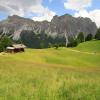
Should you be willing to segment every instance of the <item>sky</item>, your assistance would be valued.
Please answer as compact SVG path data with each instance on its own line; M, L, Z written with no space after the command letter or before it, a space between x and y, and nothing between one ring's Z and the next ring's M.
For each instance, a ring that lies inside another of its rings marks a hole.
M9 15L12 16L12 15L16 15L27 18L30 18L37 21L41 21L46 20L51 21L52 17L56 15L60 16L65 14L69 14L75 17L88 17L94 22L95 22L98 27L100 27L100 0L0 0L0 20L6 19Z

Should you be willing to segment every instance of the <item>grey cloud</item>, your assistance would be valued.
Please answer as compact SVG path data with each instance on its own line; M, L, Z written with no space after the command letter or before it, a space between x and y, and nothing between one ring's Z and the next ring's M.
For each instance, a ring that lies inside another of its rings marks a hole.
M31 7L34 6L34 5L37 6L37 5L41 5L42 2L42 0L10 0L8 1L8 0L0 0L0 11L8 11L9 12L9 14L14 14L14 13L17 14L18 13L19 14L22 11L24 13L24 12L28 12L28 10L30 10ZM18 13L18 12L20 12Z

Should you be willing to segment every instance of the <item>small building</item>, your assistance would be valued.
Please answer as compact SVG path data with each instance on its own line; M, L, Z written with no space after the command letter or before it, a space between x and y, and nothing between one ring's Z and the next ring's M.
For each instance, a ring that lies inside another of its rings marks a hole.
M22 44L14 44L11 46L6 48L7 52L11 53L24 52L26 50L24 50L26 46Z
M6 50L7 52L12 53L14 52L14 47L7 47Z

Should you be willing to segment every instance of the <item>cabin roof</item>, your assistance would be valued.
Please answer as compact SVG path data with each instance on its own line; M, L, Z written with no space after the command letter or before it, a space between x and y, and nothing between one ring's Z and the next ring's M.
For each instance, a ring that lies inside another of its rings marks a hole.
M25 48L26 46L22 44L13 44L12 47L17 48Z
M14 49L14 47L7 47L7 49L15 50Z
M26 46L22 44L14 44L11 46L6 48L12 50L21 48L25 48Z

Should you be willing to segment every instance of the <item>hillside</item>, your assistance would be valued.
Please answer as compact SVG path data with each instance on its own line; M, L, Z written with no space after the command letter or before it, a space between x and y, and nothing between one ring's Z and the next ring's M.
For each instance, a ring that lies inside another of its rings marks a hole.
M12 58L16 60L28 62L28 61L32 63L32 62L37 63L44 63L57 64L66 65L74 67L76 66L77 67L99 67L100 63L98 60L99 60L100 54L100 41L88 41L90 42L85 42L78 45L77 47L73 48L68 48L62 47L64 48L58 48L58 50L54 49L56 48L42 49L26 49L26 52L24 53L19 53L14 55L8 54L7 55L9 56L4 55L6 56L3 56L8 58L8 57L12 59ZM24 58L24 59L21 58L25 57ZM27 61L25 60L26 58L27 60ZM77 58L78 55L78 60Z
M77 47L73 49L69 48L59 48L57 51L55 48L43 49L26 49L25 53L9 54L3 54L5 55L0 54L0 100L68 100L99 100L100 96L100 62L99 45L100 41L90 41L92 42L88 42L81 44ZM78 50L82 52L77 52L73 50ZM94 52L95 51L99 53L91 53ZM81 49L84 47L86 49ZM86 52L90 52L90 53L86 53ZM92 46L94 45L95 47Z
M99 41L95 40L90 41L86 42L80 44L76 47L74 49L81 51L95 53L100 53L100 41L98 40Z

